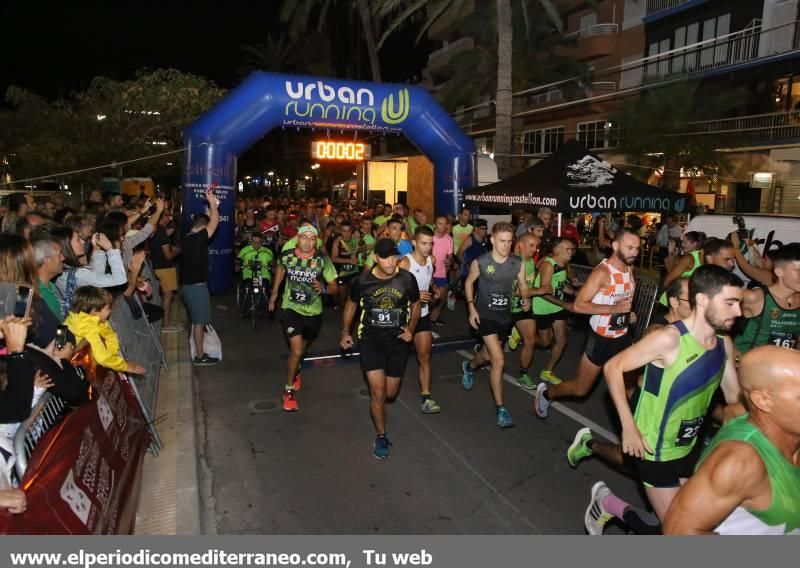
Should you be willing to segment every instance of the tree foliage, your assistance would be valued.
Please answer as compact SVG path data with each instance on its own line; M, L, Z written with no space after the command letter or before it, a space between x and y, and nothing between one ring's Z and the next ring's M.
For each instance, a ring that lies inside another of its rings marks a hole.
M11 174L17 179L42 176L97 166L181 149L183 145L183 129L223 97L226 92L205 78L171 69L139 70L134 79L119 81L103 77L95 77L87 89L62 99L49 101L28 90L14 86L8 88L5 99L10 108L0 112L0 128L5 134L0 145L0 152L11 157ZM156 169L162 169L166 158L158 162L150 160L125 166L125 175L150 175ZM82 179L96 179L98 172L88 172ZM170 161L179 163L182 157L177 153Z
M647 91L639 97L626 100L610 120L619 127L620 135L619 148L632 163L654 169L666 168L662 184L671 189L677 189L680 169L690 175L719 175L729 170L730 165L724 153L717 150L731 144L731 135L723 133L698 134L697 128L692 128L692 122L728 115L743 104L745 96L741 90L701 91L697 82L682 81L671 85Z

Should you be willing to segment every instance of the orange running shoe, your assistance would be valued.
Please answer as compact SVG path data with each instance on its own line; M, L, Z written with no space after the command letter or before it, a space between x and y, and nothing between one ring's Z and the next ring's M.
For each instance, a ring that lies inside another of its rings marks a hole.
M284 392L283 399L283 410L289 412L294 412L299 410L299 409L294 389L290 389L286 388Z
M293 380L293 384L292 387L295 392L299 391L301 387L301 375L299 371L298 371Z

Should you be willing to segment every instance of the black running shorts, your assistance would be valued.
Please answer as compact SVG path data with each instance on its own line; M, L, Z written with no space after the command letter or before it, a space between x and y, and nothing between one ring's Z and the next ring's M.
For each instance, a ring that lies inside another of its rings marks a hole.
M597 366L602 366L612 358L632 344L632 340L629 333L621 337L612 339L603 337L590 330L585 350L585 353L590 362Z
M288 342L289 338L300 335L309 343L315 340L319 334L322 326L322 315L312 316L304 316L290 309L283 309L281 318L283 331Z
M526 311L516 312L512 312L512 320L515 325L518 321L530 320L534 320L534 315L531 309Z
M426 332L432 332L432 325L430 319L430 314L420 318L414 331L415 334Z
M535 314L535 317L537 325L537 330L543 330L550 329L554 321L566 320L568 316L567 310L562 310L557 312L548 314Z
M399 378L403 376L410 351L410 344L403 341L392 334L377 333L370 335L366 334L359 340L360 360L362 369L365 373L382 369L387 377ZM397 334L402 333L399 329Z
M486 337L492 335L497 335L502 343L508 338L514 323L511 319L507 320L494 320L481 316L481 320L478 329L478 335L481 337Z
M641 481L647 486L658 488L670 488L681 487L680 479L688 479L693 474L697 459L698 453L694 451L688 455L679 459L668 461L652 461L636 459L631 460Z

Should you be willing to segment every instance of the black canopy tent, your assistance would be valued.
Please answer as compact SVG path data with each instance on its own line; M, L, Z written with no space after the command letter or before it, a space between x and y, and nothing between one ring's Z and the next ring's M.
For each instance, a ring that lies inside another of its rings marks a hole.
M559 226L561 214L575 211L598 212L621 211L650 211L664 213L687 213L689 199L687 195L660 189L640 181L618 170L607 162L592 154L579 142L570 140L559 148L551 155L523 171L495 183L466 190L463 197L467 206L486 206L494 208L510 208L515 206L548 207L559 214Z

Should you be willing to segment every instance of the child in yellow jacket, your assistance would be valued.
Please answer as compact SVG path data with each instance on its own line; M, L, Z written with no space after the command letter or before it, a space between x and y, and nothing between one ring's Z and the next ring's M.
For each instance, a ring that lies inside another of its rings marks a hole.
M91 347L92 356L98 365L116 371L138 374L142 374L146 371L141 365L132 361L126 361L121 355L119 349L119 338L108 323L108 319L111 313L113 297L106 289L89 286L84 286L75 290L69 313L66 318L64 323L75 336L77 345L85 339Z

